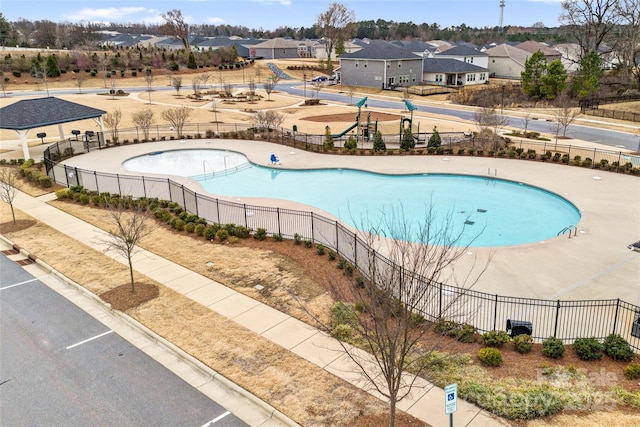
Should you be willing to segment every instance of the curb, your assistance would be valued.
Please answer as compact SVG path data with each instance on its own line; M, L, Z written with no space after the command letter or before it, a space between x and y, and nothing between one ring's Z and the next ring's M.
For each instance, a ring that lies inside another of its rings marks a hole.
M112 309L110 305L79 284L71 280L37 257L0 234L0 239L5 243L35 263L49 274L55 277L65 284L93 302L112 315L123 321L138 332L146 336L172 353L179 359L183 361L218 385L230 394L241 397L247 401L270 419L274 420L287 427L299 427L299 425L277 409L209 367L199 360L145 326L125 313Z

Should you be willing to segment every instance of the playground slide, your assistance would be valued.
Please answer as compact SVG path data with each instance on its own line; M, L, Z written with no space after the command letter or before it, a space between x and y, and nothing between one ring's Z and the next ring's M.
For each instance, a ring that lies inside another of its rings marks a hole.
M356 121L355 123L342 132L338 134L333 134L332 137L335 138L339 138L343 136L356 127L357 127L358 123Z

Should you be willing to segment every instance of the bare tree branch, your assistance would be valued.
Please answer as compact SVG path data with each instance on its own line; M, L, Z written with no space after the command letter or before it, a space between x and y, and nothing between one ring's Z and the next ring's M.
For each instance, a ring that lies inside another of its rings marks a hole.
M117 205L107 202L106 206L113 222L114 228L108 231L108 236L100 240L106 247L105 252L111 250L115 251L126 259L129 267L131 286L131 292L135 292L135 284L133 270L133 257L138 251L137 245L151 232L147 225L149 217L147 209L137 208L125 209L123 202Z
M9 205L11 210L14 225L16 222L13 201L15 197L17 189L16 184L18 180L18 176L15 170L10 168L2 167L0 170L0 200L1 200Z

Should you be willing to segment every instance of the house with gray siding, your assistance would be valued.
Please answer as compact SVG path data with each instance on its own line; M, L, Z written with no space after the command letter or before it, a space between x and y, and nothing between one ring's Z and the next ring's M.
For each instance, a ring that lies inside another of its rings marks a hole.
M341 83L345 85L390 88L415 85L422 80L422 57L392 43L380 40L372 40L361 49L356 52L346 53L340 56Z

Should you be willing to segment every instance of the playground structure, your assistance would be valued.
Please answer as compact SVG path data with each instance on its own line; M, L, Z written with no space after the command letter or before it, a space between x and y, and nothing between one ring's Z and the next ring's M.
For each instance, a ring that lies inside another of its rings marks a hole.
M372 124L371 119L371 113L368 111L366 121L361 121L362 106L367 107L367 103L368 97L364 97L354 105L359 108L358 109L355 122L340 133L332 134L332 138L338 139L343 137L354 129L357 129L355 136L357 141L361 140L369 142L377 134L378 128L378 122L377 118ZM412 115L408 118L405 117L400 120L399 139L400 141L402 139L405 129L410 128L417 142L419 143L419 123L418 126L418 130L414 135L413 128L413 111L418 108L408 100L404 100L407 109Z

